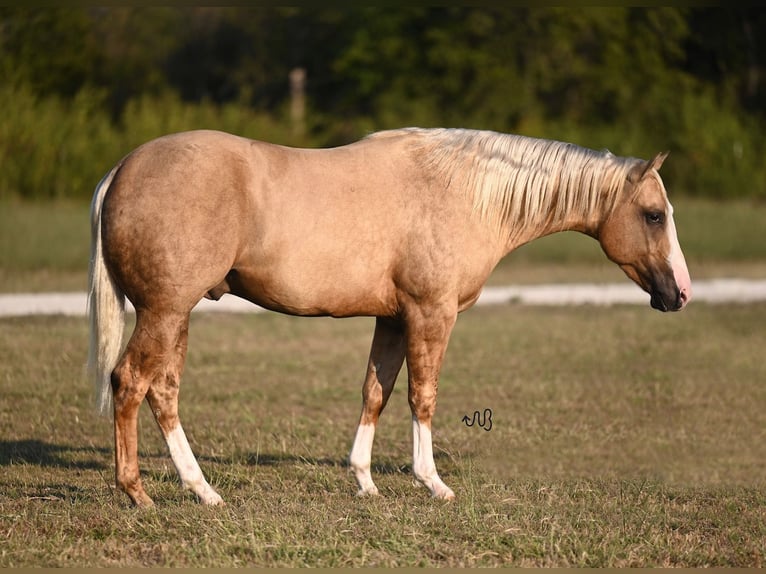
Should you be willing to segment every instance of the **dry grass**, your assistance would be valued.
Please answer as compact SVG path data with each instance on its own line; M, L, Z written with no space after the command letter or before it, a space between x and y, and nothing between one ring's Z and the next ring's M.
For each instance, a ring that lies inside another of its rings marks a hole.
M209 479L229 503L225 508L204 508L182 490L149 412L143 410L140 423L141 459L146 486L158 505L150 511L133 510L113 487L111 425L91 411L91 390L81 379L87 336L84 318L0 319L0 566L689 566L762 566L766 549L766 391L762 358L766 305L692 306L673 316L633 307L530 308L513 306L474 309L459 319L444 367L435 427L437 466L459 498L451 505L432 500L410 480L410 430L405 381L401 377L378 431L372 471L383 497L361 500L344 462L360 407L360 384L372 328L371 319L298 319L269 314L250 316L196 315L192 324L189 360L182 387L181 414L191 442ZM493 409L492 431L465 427L460 418L484 407Z

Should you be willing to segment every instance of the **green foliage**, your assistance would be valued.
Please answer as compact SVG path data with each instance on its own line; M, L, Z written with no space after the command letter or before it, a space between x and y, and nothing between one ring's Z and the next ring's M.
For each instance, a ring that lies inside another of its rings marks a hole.
M40 94L59 94L73 97L84 84L88 82L99 56L92 29L92 22L84 11L65 8L35 9L8 8L2 7L0 11L2 26L0 30L0 69L4 84L24 83Z
M689 194L716 197L766 197L763 132L766 127L766 79L757 71L765 65L755 39L766 32L766 19L760 9L724 8L405 7L396 9L364 6L344 9L185 7L0 9L0 103L7 112L0 130L0 196L86 198L104 171L137 144L171 131L207 127L298 145L335 145L354 140L373 130L410 125L466 127L538 135L643 158L665 149L673 152L663 171L670 186ZM307 126L294 132L289 120L289 71L299 66L307 69Z
M196 104L184 102L176 95L168 92L159 96L146 96L131 100L124 110L121 125L114 124L103 106L104 94L94 89L83 89L71 100L53 96L38 97L26 87L0 86L0 108L13 110L0 125L0 198L19 196L33 199L66 198L90 199L97 182L119 160L137 146L151 139L168 133L196 129L217 129L285 144L311 144L294 133L288 122L280 121L270 114L258 113L245 106L232 103L219 106L206 102Z
M678 116L678 129L669 135L674 148L683 153L683 163L669 168L670 172L683 182L683 187L690 193L720 197L748 196L766 200L766 164L762 161L766 154L766 141L763 136L765 125L761 121L738 114L732 108L721 104L709 89L683 95Z
M15 195L31 198L45 198L69 196L87 197L86 187L91 191L100 177L94 177L99 170L103 172L107 164L98 165L105 159L102 154L109 151L106 147L113 132L105 113L101 108L99 95L90 90L80 91L74 99L68 100L53 96L46 97L38 96L27 87L14 88L11 84L0 87L0 108L11 111L0 125L0 165L4 166L0 174L0 196Z

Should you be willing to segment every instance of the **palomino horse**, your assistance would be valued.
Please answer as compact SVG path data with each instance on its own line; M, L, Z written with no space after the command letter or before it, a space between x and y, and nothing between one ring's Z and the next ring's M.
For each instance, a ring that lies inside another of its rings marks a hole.
M440 367L457 314L473 305L495 265L513 249L536 238L563 230L576 230L598 239L607 256L651 296L651 306L663 311L681 310L691 297L690 279L673 222L673 211L657 171L666 154L648 161L589 150L572 144L484 131L414 128L376 133L350 145L329 149L293 149L211 131L185 132L155 139L131 152L98 184L92 203L92 249L89 302L91 326L90 365L103 411L113 402L117 485L139 506L152 505L139 476L136 416L145 397L162 432L181 481L208 505L223 501L205 479L186 438L178 416L178 389L185 359L190 312L203 296L216 300L228 292L274 311L300 316L375 316L376 322L362 393L362 412L348 460L363 494L378 493L370 472L372 443L377 423L405 359L408 373L408 399L412 414L414 475L436 498L451 499L455 495L437 474L432 451L432 426ZM125 296L135 305L137 323L124 352L120 352Z

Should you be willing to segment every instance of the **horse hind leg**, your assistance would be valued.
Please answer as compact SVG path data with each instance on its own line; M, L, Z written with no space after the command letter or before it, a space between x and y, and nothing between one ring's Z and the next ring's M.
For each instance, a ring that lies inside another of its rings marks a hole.
M178 389L186 351L189 314L174 316L161 316L139 308L133 334L121 359L112 374L112 382L114 401L115 455L117 486L126 493L137 506L151 506L153 502L143 489L138 463L137 432L137 423L140 404L146 397L166 441L175 465L184 484L192 488L203 501L212 504L221 503L221 498L207 485L195 460L179 422L177 410Z
M209 505L223 504L222 498L207 482L187 440L178 415L178 399L180 382L187 350L189 316L187 315L168 333L176 336L168 338L168 342L176 340L162 368L157 371L157 375L153 380L147 391L147 400L157 423L163 435L171 457L183 486L196 494L202 503Z
M359 486L358 495L378 495L378 490L371 477L371 453L376 426L380 415L389 398L404 360L405 351L403 331L400 324L387 319L377 318L363 390L363 404L361 416L349 458L349 465L355 476Z
M150 334L153 329L144 315L138 312L136 326L123 354L111 374L114 415L115 461L115 475L117 487L128 495L136 506L143 507L154 505L152 500L146 493L141 482L138 460L138 440L137 425L139 410L149 388L158 354L155 340Z

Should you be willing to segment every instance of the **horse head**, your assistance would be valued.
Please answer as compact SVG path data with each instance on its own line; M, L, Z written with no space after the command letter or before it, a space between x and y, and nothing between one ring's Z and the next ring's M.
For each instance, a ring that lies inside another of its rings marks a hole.
M612 211L599 228L598 239L608 258L618 264L630 278L651 295L651 307L663 311L677 311L682 309L691 298L691 282L685 259L678 241L672 208L658 171L668 152L656 155L651 161L639 163L629 171L626 182Z

